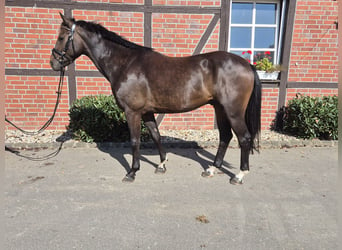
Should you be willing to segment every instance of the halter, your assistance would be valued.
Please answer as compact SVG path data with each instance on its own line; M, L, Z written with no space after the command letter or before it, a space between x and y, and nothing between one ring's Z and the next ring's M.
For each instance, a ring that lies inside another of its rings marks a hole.
M70 61L71 63L74 59L73 60L70 56L66 55L67 50L68 52L70 41L72 44L73 52L75 53L74 43L73 41L76 24L74 23L71 28L72 29L66 28L66 29L70 31L70 35L69 33L68 39L63 50L61 51L60 51L55 48L52 49L52 54L57 61L64 67L65 62ZM58 54L59 56L59 57L57 56ZM66 58L67 60L64 59Z

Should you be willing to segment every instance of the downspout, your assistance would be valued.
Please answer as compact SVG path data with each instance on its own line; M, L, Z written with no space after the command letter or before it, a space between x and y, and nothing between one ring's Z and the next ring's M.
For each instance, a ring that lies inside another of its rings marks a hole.
M281 60L281 54L283 42L282 43L283 38L284 28L285 15L286 7L286 0L283 0L282 2L281 19L279 31L278 49L277 52L277 64L280 64Z

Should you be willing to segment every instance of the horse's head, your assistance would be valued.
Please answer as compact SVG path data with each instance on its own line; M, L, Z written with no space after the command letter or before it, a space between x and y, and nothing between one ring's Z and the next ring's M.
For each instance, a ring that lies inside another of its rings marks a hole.
M74 19L67 19L64 15L60 14L63 21L61 25L58 37L55 46L52 50L52 53L50 59L50 64L53 70L57 71L61 71L65 67L73 62L77 57L81 55L82 51L82 45L80 37L77 33L77 29L76 24Z

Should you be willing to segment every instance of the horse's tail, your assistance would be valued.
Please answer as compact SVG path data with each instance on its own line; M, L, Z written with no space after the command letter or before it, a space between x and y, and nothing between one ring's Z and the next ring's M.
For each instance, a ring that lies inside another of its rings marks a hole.
M254 73L254 86L253 91L250 97L245 116L246 124L249 131L251 135L251 139L250 150L253 154L253 150L255 150L259 153L259 137L261 126L261 102L262 90L262 86L255 68L252 64L251 67Z

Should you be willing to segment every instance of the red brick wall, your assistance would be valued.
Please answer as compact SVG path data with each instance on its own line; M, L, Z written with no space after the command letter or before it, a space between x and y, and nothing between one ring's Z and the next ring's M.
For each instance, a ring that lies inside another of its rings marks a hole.
M295 97L297 93L301 93L301 94L314 97L317 96L327 96L338 95L338 91L337 89L325 88L310 89L306 88L305 89L297 88L292 88L287 90L287 96L288 100L295 98Z
M289 82L337 82L337 33L334 22L337 18L337 1L325 0L297 0L297 8L289 69ZM6 69L50 69L49 62L50 54L56 40L59 27L61 21L58 13L63 11L60 9L6 7L5 38L5 59ZM36 129L47 120L53 109L58 81L58 77L30 76L11 76L7 75L5 85L6 96L5 107L8 118L27 129ZM211 14L203 14L152 13L152 45L157 51L172 56L184 56L191 55L213 17ZM74 18L99 22L109 29L136 43L143 44L144 38L144 14L131 12L73 10ZM169 114L165 116L160 129L214 129L214 110L209 104L197 110L181 114ZM110 84L102 77L77 77L77 97L101 94L111 94ZM262 129L269 129L277 110L279 88L264 88L263 93L262 116ZM69 121L68 114L68 83L66 77L61 104L56 117L50 128L64 130ZM220 6L220 1L210 1L206 0L192 1L153 0L153 5L162 5L183 6L187 5L213 7ZM314 95L337 94L337 89L287 89L287 99L292 98L298 92ZM219 31L220 22L218 22L202 52L218 50ZM82 56L76 62L76 70L97 70L88 58ZM120 1L116 0L80 0L86 2L143 4L143 0Z
M261 117L261 121L262 127L264 130L269 129L272 123L275 118L275 114L277 110L278 102L279 89L277 88L264 88L262 92L262 104Z
M289 69L289 81L312 82L337 82L338 77L337 73L338 67L338 56L337 51L338 37L335 22L338 16L337 9L337 1L325 0L297 0L297 7L293 35L291 57L291 61Z
M166 114L160 126L160 129L170 130L187 129L214 129L214 121L215 123L214 112L215 114L213 107L210 105L206 105L201 108L190 112L175 114Z
M152 16L152 21L153 25L152 30L152 47L156 50L164 54L171 56L188 56L192 54L203 34L203 33L208 26L214 15L186 14L176 14L154 13ZM218 50L219 26L218 24L202 52L214 51Z
M39 125L43 125L49 118L52 114L56 103L56 92L59 79L58 77L41 76L5 76L6 89L5 112L8 118L19 125L29 130L35 130ZM65 127L68 123L68 105L67 84L65 84L62 89L63 95L59 107L58 112L50 129L58 130ZM65 81L67 83L66 78Z
M220 6L220 0L154 0L151 2L155 5L169 5L174 6L176 5L181 6L204 6L209 7L216 6Z
M29 8L13 7L6 7L5 10L5 64L6 68L35 69L39 69L43 68L48 69L50 68L49 61L51 49L53 47L56 40L56 36L60 23L60 18L58 13L63 10L57 9Z
M51 50L56 40L56 34L60 24L59 9L30 8L12 7L5 7L5 65L6 69L50 69L49 61ZM5 78L5 112L9 119L26 129L33 130L39 126L44 124L52 114L56 98L56 92L58 85L59 78L48 76L13 76L7 75ZM65 84L63 90L63 97L55 119L50 128L51 129L63 129L68 123L68 106L67 79L65 79ZM11 126L7 128L13 129Z
M90 95L97 95L99 94L110 95L112 94L111 87L108 81L102 77L78 77L76 78L77 84L77 98L79 98Z

